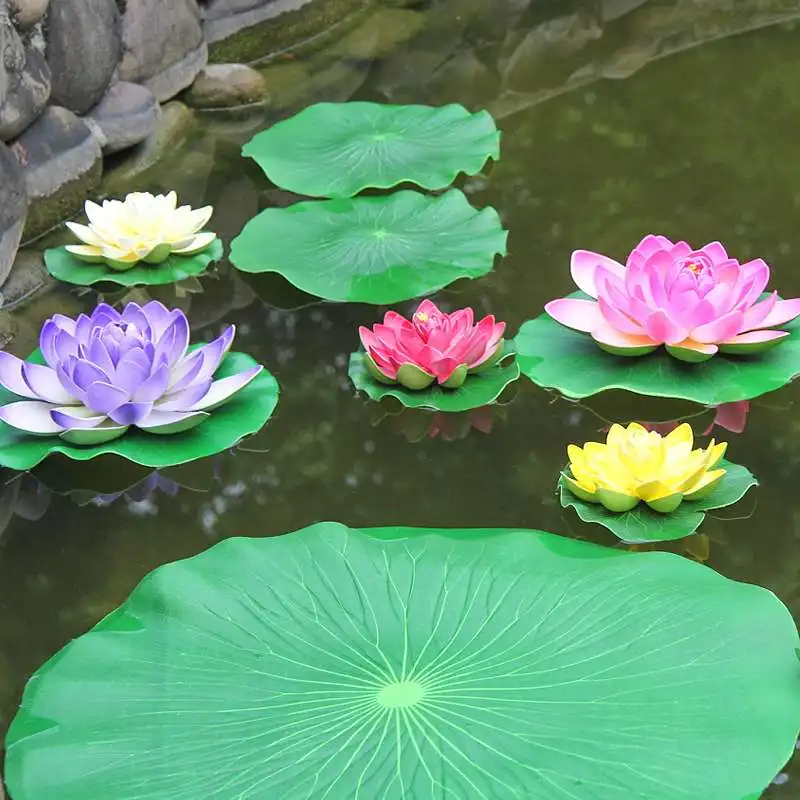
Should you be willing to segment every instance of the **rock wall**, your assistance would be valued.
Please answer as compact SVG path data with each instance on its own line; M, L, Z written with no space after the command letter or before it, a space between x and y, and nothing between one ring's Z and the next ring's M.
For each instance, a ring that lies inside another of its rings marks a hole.
M263 98L263 81L258 73L242 65L208 65L210 45L233 52L229 42L270 20L278 32L285 18L295 26L300 15L312 25L318 10L365 3L369 0L0 0L0 287L6 281L20 243L34 239L78 211L86 197L100 184L104 156L133 148L155 135L162 114L161 105L188 89L184 99L197 107L217 107L257 102Z

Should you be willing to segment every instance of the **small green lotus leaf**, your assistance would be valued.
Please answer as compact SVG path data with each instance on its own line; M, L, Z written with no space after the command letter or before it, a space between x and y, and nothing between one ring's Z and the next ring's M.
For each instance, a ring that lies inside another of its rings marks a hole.
M643 395L683 399L710 406L754 398L784 386L800 374L800 318L780 326L791 334L778 346L756 355L727 355L721 352L700 364L687 363L672 356L663 348L639 358L624 358L603 352L589 335L562 326L545 313L522 325L515 341L522 373L539 386L557 390L568 398L579 399L612 389L621 389ZM586 295L576 292L569 297L586 299Z
M358 531L328 521L285 536L228 539L195 557L160 567L145 578L123 605L51 659L30 680L6 740L6 780L13 800L301 800L519 800L728 799L758 797L794 751L800 708L796 626L787 608L768 590L725 578L707 567L668 553L630 553L530 530L389 528Z
M121 261L117 270L104 263L90 263L69 253L63 246L46 250L44 255L46 267L50 275L59 280L69 283L84 286L105 282L118 284L124 286L149 285L164 285L202 274L212 262L218 261L223 257L224 246L218 237L208 247L196 255L186 256L172 254L158 262L150 263L141 262L133 267Z
M434 381L435 377L412 363L401 364L397 371L397 383L407 389L414 391L418 391L423 390L431 385Z
M663 514L668 514L672 513L680 506L684 499L684 495L679 492L670 495L647 501L647 506L655 512ZM696 500L702 499L697 496Z
M318 103L256 135L243 149L243 155L253 158L276 186L296 193L316 197L350 197L369 187L390 188L405 182L411 182L434 191L449 186L461 171L469 175L477 174L489 158L498 160L500 135L490 114L485 111L474 113L457 104L435 107L420 105L390 105L367 102Z
M451 376L442 384L445 388L452 389L457 389L463 385L468 375L469 370L467 364L461 364L456 369Z
M630 510L620 513L612 511L602 505L588 502L574 494L561 476L559 480L560 503L563 508L573 507L582 520L602 525L623 541L630 543L647 543L680 539L693 534L703 521L706 511L727 507L740 500L751 487L758 485L758 481L745 467L722 460L719 466L727 471L724 478L713 485L708 493L696 498L685 497L671 513L656 511L641 502ZM664 507L668 508L669 504L665 502Z
M389 304L435 292L459 278L479 278L491 271L496 254L504 255L507 235L494 208L474 209L461 191L451 190L440 196L430 196L404 190L387 196L303 202L284 208L268 208L249 221L231 246L230 262L245 273L277 272L298 289L329 300Z
M599 487L595 491L594 495L597 501L607 510L614 513L627 512L639 504L639 497L633 496Z
M435 383L422 390L413 390L401 385L388 385L373 379L365 365L363 352L351 353L348 373L351 380L357 389L366 393L372 400L379 401L385 398L392 397L408 408L430 409L447 412L465 411L494 403L500 396L505 388L518 379L520 372L515 359L498 364L494 367L483 372L468 375L461 386L455 389L444 388ZM513 355L510 343L506 343L509 355Z
M58 436L48 437L26 435L0 421L0 465L17 470L30 470L51 454L60 454L77 461L84 461L104 455L111 454L141 465L156 468L181 464L211 455L233 447L245 437L261 430L272 414L278 402L278 384L274 377L265 369L222 406L214 410L206 421L197 427L167 436L149 433L133 428L109 441L105 438L106 432L100 432L100 439L81 438L81 444L73 444ZM229 352L214 375L215 379L227 377L256 366L256 362L247 354ZM8 391L0 390L0 405L19 399ZM45 363L38 349L28 360L37 363ZM96 429L84 429L80 433L94 433Z

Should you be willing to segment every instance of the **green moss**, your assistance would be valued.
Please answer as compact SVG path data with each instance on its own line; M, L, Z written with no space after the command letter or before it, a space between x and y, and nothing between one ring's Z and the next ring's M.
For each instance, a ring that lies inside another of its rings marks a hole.
M33 201L29 206L22 240L27 242L40 236L73 216L82 209L86 197L99 185L103 169L103 160L98 156L91 168L76 178L62 185L53 195Z
M209 63L255 63L314 41L315 46L326 32L341 25L355 11L368 9L373 0L317 0L294 11L286 12L256 25L244 29L227 38L209 45Z

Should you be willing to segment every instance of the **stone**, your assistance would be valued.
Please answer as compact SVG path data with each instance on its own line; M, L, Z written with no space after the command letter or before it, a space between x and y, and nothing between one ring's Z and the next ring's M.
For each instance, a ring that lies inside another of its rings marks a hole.
M47 21L46 46L47 60L53 76L52 101L78 114L84 114L101 99L110 83L119 60L121 51L119 14L115 0L51 0Z
M120 81L112 86L100 102L83 118L98 140L104 154L114 153L131 147L143 141L155 131L160 114L160 107L155 97L150 90L141 85Z
M241 64L214 64L206 67L200 72L192 85L182 97L189 106L200 109L228 108L252 104L264 100L266 93L266 83L261 74L252 68Z
M16 24L19 28L26 29L33 26L41 20L47 10L49 4L49 0L10 0L10 10Z
M195 0L126 0L122 26L124 56L120 65L119 75L122 80L145 84L160 102L167 101L192 84L196 76L208 61L208 50L203 34L200 12Z
M25 46L12 25L0 19L0 109L0 141L7 141L14 138L33 122L48 102L51 92L51 73L43 53L34 45Z
M13 264L22 235L25 224L28 200L24 174L19 162L12 152L4 145L0 143L0 285L4 284Z
M2 287L3 310L7 310L15 307L32 296L46 285L56 283L55 279L49 276L45 266L42 251L29 248L22 248L17 254L10 273Z
M281 14L297 10L308 4L312 0L252 0L210 0L206 6L204 16L205 35L210 44L232 36L244 29L258 25Z
M30 205L24 231L25 240L30 240L49 230L81 209L86 196L98 185L102 171L102 156L100 147L87 125L69 110L58 106L50 106L14 143L13 148L23 168Z

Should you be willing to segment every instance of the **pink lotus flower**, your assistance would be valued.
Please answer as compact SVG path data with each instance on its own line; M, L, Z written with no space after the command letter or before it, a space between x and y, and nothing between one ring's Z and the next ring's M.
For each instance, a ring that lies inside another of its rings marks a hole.
M490 315L473 324L474 314L471 308L460 309L450 314L440 311L433 302L424 299L410 320L393 311L386 312L383 323L374 325L372 330L363 326L358 329L365 352L365 364L372 377L383 383L397 383L414 390L425 389L435 381L441 386L455 389L463 384L468 374L491 367L502 357L505 322L496 323L494 316Z
M756 352L778 344L789 336L788 332L770 329L800 316L800 298L780 300L775 292L760 300L770 277L769 266L760 258L742 264L729 257L720 242L713 242L695 251L685 242L674 243L662 236L648 235L632 251L625 266L601 254L578 249L571 255L571 274L577 286L594 300L563 298L549 302L545 308L548 314L563 325L590 334L601 348L613 354L636 356L651 352L663 344L671 355L684 361L695 362L707 360L719 351L732 354Z

